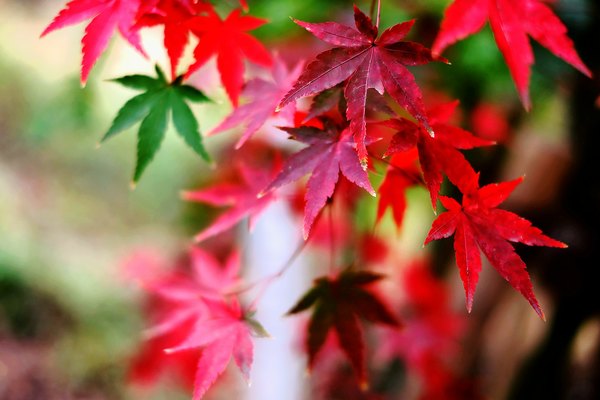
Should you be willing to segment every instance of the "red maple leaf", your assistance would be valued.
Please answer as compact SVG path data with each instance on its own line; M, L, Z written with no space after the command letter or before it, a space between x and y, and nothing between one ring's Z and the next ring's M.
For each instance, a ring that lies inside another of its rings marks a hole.
M189 41L190 29L190 20L195 16L213 9L210 3L201 2L197 3L191 0L158 0L156 5L150 7L146 7L145 12L138 18L137 27L150 27L158 25L164 25L164 46L167 51L170 60L171 68L171 78L175 80L177 67L185 48Z
M220 183L206 189L182 192L183 200L199 202L215 206L232 206L229 210L220 215L213 223L195 236L195 241L199 242L227 230L246 217L249 217L249 227L251 231L257 219L267 205L276 199L276 195L272 192L265 194L259 198L258 194L262 192L272 180L279 168L279 163L275 162L271 170L259 169L242 162L236 165L243 182L230 182Z
M410 151L396 153L390 160L384 180L378 190L379 198L377 211L376 222L381 221L387 209L391 207L393 217L396 225L399 230L402 225L404 214L407 205L406 198L406 190L410 187L421 183L420 171L417 165L418 154L415 147Z
M396 326L400 325L395 316L374 293L370 292L367 287L380 280L384 276L366 271L352 271L348 269L336 277L325 277L315 280L313 288L308 291L287 314L293 314L301 312L313 306L314 310L308 328L308 335L306 339L306 345L309 357L309 369L313 368L316 356L326 340L330 331L335 329L340 346L348 357L359 378L361 385L365 386L367 382L365 359L365 348L360 317L371 322Z
M304 216L303 233L304 239L308 238L312 224L327 201L333 194L341 172L348 180L375 196L375 192L370 184L367 172L363 170L355 150L355 145L349 128L345 128L340 133L336 127L329 127L324 131L313 127L283 128L294 139L304 143L310 146L291 156L284 164L281 172L262 193L269 193L273 190L297 180L310 172L311 176L308 181L305 199L306 203Z
M403 118L391 119L382 123L398 131L393 137L387 154L393 154L409 150L416 146L418 152L419 160L426 186L429 191L432 204L435 209L439 191L443 180L443 173L445 173L449 180L463 190L465 183L464 179L474 174L472 167L465 158L457 149L466 149L493 144L494 142L478 138L465 130L448 124L449 120L458 104L458 100L438 106L429 110L428 117L436 135L432 136L422 126Z
M85 84L92 68L102 53L106 49L109 40L116 28L127 41L145 56L145 52L142 49L138 30L134 28L135 20L140 4L140 0L72 0L61 10L41 34L42 37L55 30L78 23L91 18L91 22L86 26L84 35L81 42L82 46L81 83Z
M233 105L237 108L239 96L244 82L244 58L263 66L270 67L272 63L271 55L258 40L245 32L258 28L267 22L266 20L250 16L241 16L239 9L231 12L223 21L215 11L209 11L207 15L197 16L190 20L189 26L193 33L198 36L200 40L194 51L195 62L191 65L185 76L190 75L207 62L213 56L217 56L217 65L221 80Z
M261 128L274 113L279 102L291 87L293 82L298 78L302 64L297 64L292 70L288 70L284 62L279 57L275 57L272 72L273 81L257 78L248 81L241 94L242 98L246 98L247 102L239 106L216 127L208 134L211 135L231 129L242 124L245 128L236 145L238 149L256 132ZM295 106L292 102L276 113L284 120L280 125L284 127L286 123L294 123Z
M463 193L462 206L452 198L441 196L440 199L447 211L439 215L434 222L424 244L437 239L446 238L454 234L454 248L458 265L465 290L468 310L472 308L473 298L481 267L480 248L492 265L500 274L506 280L527 299L538 315L543 319L544 315L534 293L526 266L509 242L518 242L531 245L565 248L565 244L546 236L537 228L533 227L529 221L511 212L495 208L506 199L523 178L519 178L509 182L487 185L479 189L478 176L474 175L471 179L471 188Z
M497 45L504 57L514 81L522 102L526 109L530 109L529 83L531 66L534 61L532 50L527 34L553 53L589 77L591 77L591 72L582 62L566 32L566 28L549 7L538 0L456 0L447 8L441 28L432 48L433 54L439 54L448 46L480 30L488 19L489 20Z
M410 21L395 25L387 30L378 38L378 29L366 15L355 6L354 13L356 29L335 22L311 23L295 20L297 24L303 27L320 39L338 47L319 54L314 61L309 64L294 86L281 102L280 107L299 98L321 92L346 80L344 95L347 101L346 115L351 122L350 129L354 135L360 160L364 163L368 157L365 142L366 134L366 106L368 89L373 88L383 95L384 89L403 107L430 131L433 132L424 109L421 92L412 75L406 67L425 64L433 60L430 50L419 44L403 40L415 21Z

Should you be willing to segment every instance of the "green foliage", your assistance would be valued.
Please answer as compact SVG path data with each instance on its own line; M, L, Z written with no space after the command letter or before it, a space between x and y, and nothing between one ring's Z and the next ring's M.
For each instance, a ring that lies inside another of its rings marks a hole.
M144 170L152 160L159 149L163 140L169 119L169 110L172 114L173 124L177 132L192 149L205 160L209 163L210 157L203 145L198 122L186 100L194 102L205 102L210 100L202 92L191 86L182 84L181 76L169 84L160 68L156 67L157 78L143 75L130 75L112 80L125 87L145 91L130 99L118 112L111 126L102 139L103 142L142 120L138 133L137 158L133 180L134 184L139 180Z

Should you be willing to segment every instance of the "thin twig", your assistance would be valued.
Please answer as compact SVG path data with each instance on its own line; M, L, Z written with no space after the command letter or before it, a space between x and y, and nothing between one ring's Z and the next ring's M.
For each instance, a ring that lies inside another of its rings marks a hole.
M261 279L235 292L235 294L240 294L258 287L259 290L257 295L247 309L250 311L254 311L258 302L260 301L270 284L283 275L294 263L297 258L302 252L306 246L311 236L309 235L308 239L302 241L278 272Z
M371 2L369 14L372 20L374 18L375 6L375 0L372 0Z

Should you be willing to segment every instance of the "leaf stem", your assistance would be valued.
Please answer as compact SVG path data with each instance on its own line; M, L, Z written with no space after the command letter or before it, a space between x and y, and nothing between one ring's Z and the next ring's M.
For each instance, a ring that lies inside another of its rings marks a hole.
M372 0L371 2L369 14L372 19L376 16L374 14L375 10L375 0Z
M377 10L376 23L375 25L378 29L379 27L380 20L381 4L381 0L377 0Z
M328 207L329 232L330 248L330 256L329 271L331 275L334 269L335 263L335 238L333 218L333 197L331 197L331 201Z

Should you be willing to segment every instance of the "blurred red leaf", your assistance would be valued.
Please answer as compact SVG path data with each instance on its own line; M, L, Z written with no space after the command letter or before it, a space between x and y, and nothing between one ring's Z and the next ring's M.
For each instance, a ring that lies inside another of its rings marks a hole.
M260 129L275 112L277 106L284 95L290 88L299 75L302 64L298 63L292 70L288 70L283 60L276 56L272 70L273 81L257 78L253 79L246 83L241 95L247 102L236 107L231 114L208 134L211 135L228 130L240 125L244 125L244 131L236 144L236 148L240 148L252 135ZM280 125L294 124L295 104L290 104L276 113L284 119Z
M183 200L198 202L216 206L232 206L229 210L220 215L214 222L195 236L195 241L199 242L218 234L230 228L243 219L249 216L249 228L252 229L258 217L270 203L276 199L275 192L269 192L259 198L258 194L262 192L272 180L279 168L279 164L274 162L274 167L270 170L255 168L242 162L236 165L243 182L228 183L230 182L219 183L211 187L193 191L187 191L182 194Z
M488 19L489 20L497 45L502 53L511 73L522 102L527 110L531 107L529 92L529 86L531 67L534 61L533 53L528 37L530 36L557 56L573 66L587 76L591 77L591 72L580 59L571 41L567 35L566 28L549 7L539 0L455 0L447 9L438 35L432 47L433 53L440 54L448 46L479 31Z

